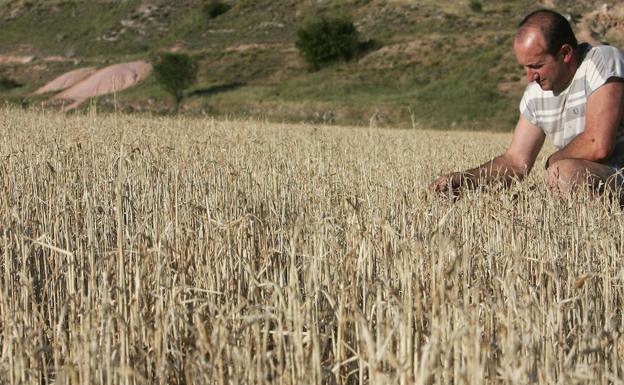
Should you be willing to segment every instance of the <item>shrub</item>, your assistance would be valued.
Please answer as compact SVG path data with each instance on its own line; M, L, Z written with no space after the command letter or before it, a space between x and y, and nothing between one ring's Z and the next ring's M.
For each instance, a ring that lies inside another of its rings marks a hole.
M482 3L478 0L470 0L469 5L470 9L475 12L481 12L482 10Z
M300 54L309 66L311 70L318 70L323 66L341 60L347 61L353 58L358 51L359 43L359 35L352 20L347 17L331 17L321 16L310 21L297 31L297 35L296 46Z
M204 13L208 19L213 19L227 12L231 8L230 5L224 3L218 0L211 0L205 4L203 9Z
M195 61L191 56L181 53L166 53L161 55L158 62L154 67L154 72L157 80L163 89L174 97L175 101L175 112L179 111L179 106L184 96L184 91L188 88L195 82L197 75L197 65Z
M12 89L17 88L22 86L23 85L3 75L0 75L0 91L7 91Z

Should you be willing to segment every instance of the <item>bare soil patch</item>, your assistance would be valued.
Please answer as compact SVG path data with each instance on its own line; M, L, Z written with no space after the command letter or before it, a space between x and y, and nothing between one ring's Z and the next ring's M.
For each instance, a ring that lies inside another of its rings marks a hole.
M143 61L134 61L136 62L123 63L109 66L97 71L78 83L58 94L54 96L54 99L72 100L72 103L65 108L68 110L78 107L82 102L89 98L114 92L123 90L133 85L147 77L151 71L152 66L149 62Z
M32 62L36 59L34 55L28 55L24 56L20 55L0 55L0 64L27 64Z
M34 92L36 94L42 94L50 92L56 92L64 90L69 88L73 86L83 80L97 71L95 67L86 67L70 71L61 75L45 85L41 87Z

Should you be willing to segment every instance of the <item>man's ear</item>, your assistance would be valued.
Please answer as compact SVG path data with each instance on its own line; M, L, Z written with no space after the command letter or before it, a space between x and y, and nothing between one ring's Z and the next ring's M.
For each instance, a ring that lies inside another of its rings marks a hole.
M568 63L572 60L574 55L574 51L573 47L569 44L566 43L561 46L559 53L563 59L564 63Z

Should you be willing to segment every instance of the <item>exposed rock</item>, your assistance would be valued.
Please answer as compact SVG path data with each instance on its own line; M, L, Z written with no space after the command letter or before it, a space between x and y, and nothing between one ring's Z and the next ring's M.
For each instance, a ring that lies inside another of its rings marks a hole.
M283 23L267 21L268 22L264 22L260 23L259 28L262 29L272 28L276 28L280 29L285 27L285 25Z
M0 55L0 64L27 64L31 63L36 60L36 56L32 55L25 56L11 55Z
M65 56L68 58L76 58L78 56L78 52L74 49L70 49L66 52Z
M81 68L67 72L56 78L50 82L36 90L33 94L41 94L51 92L56 92L64 90L74 85L83 80L94 73L97 70L93 67L88 67L84 68Z
M580 40L596 44L607 42L621 47L624 43L624 4L619 4L611 6L605 3L596 10L582 17L578 24L579 33L577 34Z
M56 95L54 98L68 100L73 102L65 108L67 110L76 108L85 100L92 97L120 91L129 87L144 79L151 71L152 67L150 63L143 61L138 61L134 62L126 63L112 65L99 70L71 87Z
M120 21L119 25L104 32L98 39L103 41L114 42L118 41L125 33L132 32L142 36L147 34L147 28L149 27L162 33L168 31L168 17L170 13L170 6L166 5L159 6L154 4L143 4L134 10L125 18Z

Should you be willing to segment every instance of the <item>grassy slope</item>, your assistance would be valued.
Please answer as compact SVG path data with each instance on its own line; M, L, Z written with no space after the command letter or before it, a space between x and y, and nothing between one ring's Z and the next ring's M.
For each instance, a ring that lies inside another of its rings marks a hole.
M199 92L185 102L186 110L213 114L262 116L273 120L299 120L348 124L369 124L370 116L377 115L379 124L402 126L465 127L494 129L511 127L516 117L516 104L522 89L521 74L510 51L513 29L524 13L540 5L533 1L483 2L482 12L472 12L466 1L447 1L441 5L432 1L329 1L321 3L309 1L236 1L229 12L213 20L206 20L201 13L202 1L152 1L160 10L149 17L136 16L141 1L73 1L30 2L32 7L18 8L19 1L0 1L6 14L13 12L17 17L0 21L0 53L31 52L41 56L64 54L71 50L78 52L80 63L69 62L43 66L36 62L29 66L4 65L0 72L19 80L25 87L0 95L21 101L28 92L66 70L83 65L102 65L132 58L149 57L160 50L176 46L195 55L201 63L200 74L195 90ZM336 65L310 74L294 49L295 31L304 19L318 13L348 13L352 15L364 39L373 39L382 47L351 63ZM123 93L119 101L128 109L167 110L170 102L152 78ZM136 21L140 27L131 27L113 43L101 38L122 29L121 20ZM559 2L563 11L580 13L588 9L570 2ZM111 98L105 97L98 100L102 109L110 105Z

